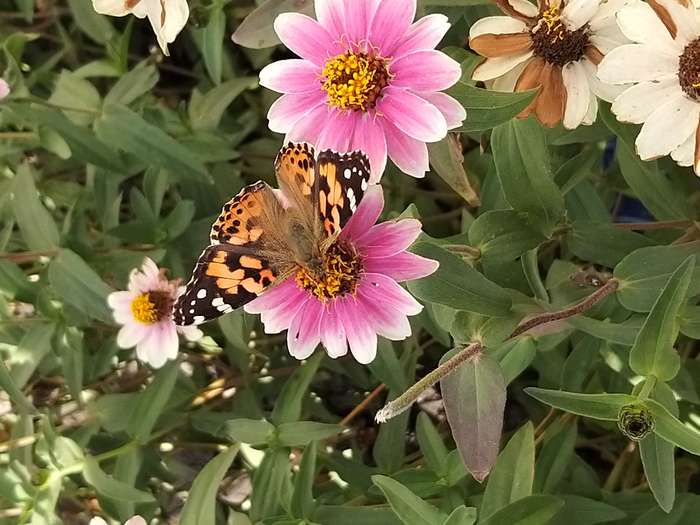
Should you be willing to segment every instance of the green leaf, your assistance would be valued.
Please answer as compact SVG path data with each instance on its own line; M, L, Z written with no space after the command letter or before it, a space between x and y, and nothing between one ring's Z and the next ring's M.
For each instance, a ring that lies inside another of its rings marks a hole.
M234 419L226 422L219 434L235 441L253 445L258 445L268 443L273 436L276 428L270 423L264 420L242 419Z
M654 432L639 442L640 454L645 475L650 488L659 506L668 513L672 510L675 498L675 448L673 444L660 437ZM658 383L654 391L654 398L668 410L675 417L678 413L678 405L672 390L665 383Z
M258 77L243 77L235 78L215 87L202 96L197 90L193 91L192 97L188 109L188 114L192 128L196 130L212 130L217 128L228 106L242 93L247 90L256 88L258 85Z
M427 466L439 475L444 476L447 472L448 450L442 438L429 417L426 413L420 412L417 419L416 430L416 435L420 448L423 453Z
M115 31L107 17L96 12L92 4L83 0L68 0L73 19L82 32L83 32L96 42L100 44L106 44L113 36Z
M673 346L678 335L679 325L677 318L681 307L685 301L692 274L695 267L695 256L684 261L671 276L654 304L631 349L629 361L631 369L641 375L648 376L653 375L659 380L664 382L673 379L677 374L681 366L679 354L675 350Z
M290 477L289 449L283 448L274 448L266 453L262 462L254 475L251 496L251 507L248 515L255 524L263 518L277 515L283 501L283 490Z
M3 359L0 359L0 387L7 393L9 397L17 406L21 410L27 413L35 413L36 410L26 397L13 381L12 376L6 366Z
M13 112L32 125L46 126L59 134L68 145L74 158L105 169L111 172L119 172L124 170L124 165L121 158L103 142L97 138L91 130L76 125L72 122L59 110L48 109L22 103L12 103L4 102Z
M223 10L223 3L219 2L214 2L209 12L209 20L201 35L202 41L202 53L206 69L212 81L216 84L220 84L221 80L223 63L224 35L226 28L226 16Z
M84 368L83 362L84 358L83 333L75 327L68 327L58 341L58 352L61 358L63 373L70 393L74 400L82 404L82 396Z
M18 168L11 187L12 195L12 210L27 247L31 250L41 251L54 249L60 245L60 235L58 229L51 215L41 202L34 181L32 171L28 164L23 163Z
M314 521L323 524L330 523L334 525L399 525L402 523L396 516L392 510L385 507L355 507L343 505L325 505L320 507L314 515Z
M85 261L72 251L64 249L49 263L48 274L49 282L63 301L71 305L90 317L109 324L114 324L112 314L107 304L107 297L112 291Z
M623 406L636 403L637 397L625 394L586 394L530 387L525 389L526 393L544 403L556 408L579 415L596 419L612 421L617 421L619 411Z
M636 316L632 317L624 323L614 323L607 320L603 321L579 315L566 320L567 324L587 334L603 340L626 346L632 346L641 327L641 320Z
M462 151L462 146L456 135L448 134L444 139L438 142L428 144L428 148L430 164L434 170L449 186L471 206L476 207L480 205L480 200L478 194L471 184L464 167L464 157Z
M549 525L594 525L600 523L614 522L617 523L627 517L625 513L616 507L599 501L579 496L571 495L559 495L565 502L564 508L549 522Z
M430 504L426 502L417 496L406 487L388 476L376 475L371 478L375 485L379 487L394 512L399 518L404 525L432 525L441 523L448 517Z
M159 79L158 69L145 60L137 65L130 71L120 77L104 98L104 104L115 104L128 105L140 97L150 92L157 83Z
M106 474L101 468L97 461L92 456L87 456L84 463L83 474L87 482L91 485L103 496L111 498L120 501L140 503L147 503L154 502L155 498L150 493L137 489Z
M658 220L691 219L696 215L692 205L679 185L675 185L672 180L664 174L660 173L656 162L645 162L640 159L636 152L635 140L638 133L637 127L619 123L612 113L608 104L602 103L599 107L599 116L608 128L618 137L617 146L617 155L623 177L632 190L634 194Z
M216 525L216 500L219 486L231 464L238 452L238 446L232 446L218 455L207 464L196 477L193 483L179 520L180 525Z
M338 434L345 428L340 425L323 423L310 421L300 421L280 424L277 429L277 441L281 446L294 447L304 446L313 441L322 440Z
M534 430L532 423L527 423L516 433L512 437L499 455L495 465L489 477L480 507L480 518L484 520L511 503L532 495L533 486L535 457Z
M170 361L156 373L153 381L145 391L141 392L134 403L133 410L127 429L127 433L140 443L144 444L148 441L154 427L173 391L179 371L179 363L175 361Z
M475 479L480 482L486 478L494 464L498 455L506 396L506 384L499 366L489 355L480 354L462 364L453 372L439 381L446 413L452 434L465 466ZM441 363L453 356L456 350L442 356Z
M373 447L372 454L376 464L383 472L392 473L398 471L404 463L405 457L405 441L404 441L408 426L410 411L405 411L387 422L383 423L379 426L379 431ZM387 399L394 399L398 395L392 391Z
M443 523L442 525L473 525L477 519L477 509L474 507L467 507L463 505L457 507Z
M660 403L652 399L648 399L643 402L651 412L655 419L655 434L667 441L695 455L700 455L700 433L680 421L664 406Z
M546 432L544 441L536 464L535 493L556 493L567 470L574 459L575 453L574 449L578 432L576 422L565 422L551 425Z
M472 267L463 262L460 258L433 244L420 242L411 247L414 253L438 261L440 266L436 272L425 278L409 282L408 287L415 296L424 301L445 305L457 310L464 310L488 316L504 317L509 314L511 306L510 295L502 288L485 277Z
M467 116L461 128L455 131L466 132L474 132L488 130L507 122L517 115L530 104L536 94L536 90L514 93L499 92L475 87L461 81L447 91L451 96L460 102L467 112Z
M294 481L294 489L291 502L291 511L294 516L298 518L310 518L315 510L315 501L313 497L313 488L316 472L316 465L317 447L316 442L311 442L304 450L302 460L297 474Z
M651 246L653 242L641 234L627 230L623 230L604 223L588 222L574 222L566 237L567 244L572 253L581 259L612 268L627 256L630 252L643 247Z
M146 121L140 116L124 106L117 104L105 104L102 116L96 122L96 130L101 139L135 156L148 165L158 165L166 169L175 176L185 179L190 178L199 178L204 181L209 180L210 176L201 161L185 146L167 134L160 128Z
M98 114L101 108L101 98L99 93L92 83L72 72L64 70L60 73L53 92L48 101L52 104L76 109L81 111L70 111L64 110L63 112L71 121L80 126L86 126L92 123Z
M700 253L700 240L679 245L657 246L638 249L626 256L614 269L614 277L621 281L616 295L621 304L629 310L637 312L650 312L663 288L673 273L688 257ZM692 277L688 292L689 297L700 293L700 265L696 265Z
M564 210L564 200L561 192L554 182L542 128L532 117L526 120L512 120L495 128L492 135L492 147L497 174L502 186L504 195L509 204L517 211L526 213L539 223L540 229L548 235L560 219Z
M262 4L251 12L235 31L232 37L233 41L240 46L257 49L270 47L281 43L273 28L274 19L280 14L287 12L300 12L313 17L313 0L265 0Z
M469 240L471 245L481 251L482 258L490 257L498 261L508 261L515 260L526 252L538 246L547 239L540 232L528 225L528 215L511 210L492 210L482 214L471 225L469 231Z
M270 418L273 423L277 425L284 423L295 422L301 417L302 403L313 378L325 354L322 352L317 352L301 366L295 372L286 382L278 398Z
M561 510L564 505L564 500L552 496L538 495L533 495L519 500L505 507L484 521L480 519L480 525L545 525Z

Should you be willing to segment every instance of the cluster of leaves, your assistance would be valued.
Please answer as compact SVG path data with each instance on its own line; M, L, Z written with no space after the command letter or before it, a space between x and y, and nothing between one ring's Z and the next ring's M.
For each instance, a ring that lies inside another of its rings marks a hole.
M456 525L681 523L696 520L700 413L700 305L699 180L667 159L644 163L634 153L634 129L618 123L604 104L596 124L573 131L544 130L535 121L514 119L534 95L489 92L468 80L478 59L462 47L471 22L496 11L480 0L423 0L421 10L446 13L454 25L442 46L463 64L464 78L449 92L468 109L463 129L429 148L432 171L425 180L413 180L389 166L383 180L388 218L403 214L421 217L427 232L413 250L441 262L441 271L408 287L426 308L413 322L413 337L398 344L381 340L377 360L365 368L350 359L331 360L319 352L301 366L287 355L283 337L264 335L255 318L236 312L205 328L207 337L183 350L181 359L156 372L134 363L132 352L118 349L106 295L124 287L130 271L147 255L182 278L188 274L222 202L257 178L273 182L272 162L282 139L267 131L265 115L274 95L257 87L257 70L286 52L277 47L270 24L278 11L313 9L309 1L282 0L193 3L190 24L164 61L144 24L98 16L86 0L0 0L0 66L14 93L0 105L0 355L0 523L85 523L95 512L123 521L137 512L162 524L355 524ZM395 397L462 347L478 341L485 351L442 380L441 392L427 391L414 409L378 426L372 419L386 396ZM613 283L611 293L591 307L511 337L524 318L561 310ZM233 46L227 34L238 26L237 40L257 49Z

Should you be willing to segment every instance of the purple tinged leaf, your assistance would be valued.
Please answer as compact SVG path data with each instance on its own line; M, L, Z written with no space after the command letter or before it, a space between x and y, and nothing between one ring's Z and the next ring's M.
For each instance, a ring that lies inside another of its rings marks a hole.
M483 353L466 362L451 374L441 380L441 389L447 417L456 444L466 468L478 482L482 482L488 475L496 460L498 454L503 421L503 416L506 398L506 384L499 366L494 360ZM451 352L443 356L443 361L451 357Z

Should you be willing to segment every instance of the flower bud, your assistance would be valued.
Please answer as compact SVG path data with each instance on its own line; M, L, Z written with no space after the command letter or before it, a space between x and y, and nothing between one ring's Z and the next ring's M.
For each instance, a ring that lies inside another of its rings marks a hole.
M630 404L622 407L619 412L617 424L621 432L632 441L640 441L655 429L655 421L653 416L649 410L642 404Z

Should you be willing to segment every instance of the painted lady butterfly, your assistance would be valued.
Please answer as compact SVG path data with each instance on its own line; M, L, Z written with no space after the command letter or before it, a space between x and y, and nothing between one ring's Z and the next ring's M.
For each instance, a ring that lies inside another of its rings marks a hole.
M282 282L300 269L312 275L323 271L323 257L358 206L368 185L370 166L368 158L359 151L343 154L328 150L316 155L311 145L290 143L278 153L275 168L280 188L287 201L284 206L271 187L261 181L246 187L224 206L210 233L210 245L201 254L185 291L175 303L174 320L177 325L199 324L211 320L242 306L255 298L277 281Z

